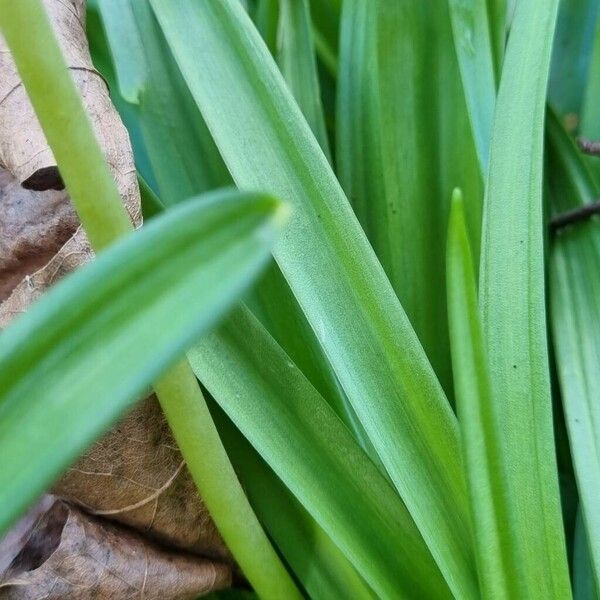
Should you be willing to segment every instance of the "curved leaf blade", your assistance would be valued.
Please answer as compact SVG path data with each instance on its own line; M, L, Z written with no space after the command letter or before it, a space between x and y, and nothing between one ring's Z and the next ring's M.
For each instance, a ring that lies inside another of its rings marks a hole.
M516 597L509 562L503 553L510 543L510 532L505 502L505 479L499 459L502 451L497 430L497 404L492 392L478 305L474 265L465 222L462 195L459 189L453 195L448 237L447 267L448 287L448 307L456 402L471 501L470 505L479 577L483 598L507 599Z
M320 598L334 600L341 598L351 598L355 600L375 600L376 596L350 562L283 483L268 466L217 405L213 403L210 408L228 453L253 508L280 551L311 598Z
M286 81L306 119L325 154L331 160L323 110L321 101L309 4L307 0L280 0L279 9L279 21L277 41L277 62Z
M600 320L598 312L600 293L600 276L597 269L600 258L600 228L598 222L590 220L562 230L553 238L550 259L550 285L551 321L557 368L565 417L580 499L580 510L587 534L591 569L596 585L600 590L600 512L597 507L600 496L600 383ZM552 207L555 213L565 212L596 200L600 191L586 165L585 160L555 116L550 113L547 123L549 145L549 187Z
M279 477L331 538L380 597L398 597L444 598L451 594L406 508L391 486L352 438L342 422L249 311L242 307L232 313L221 326L187 353L193 370L221 407Z
M153 221L142 230L113 245L94 262L58 284L46 296L0 335L0 453L3 462L0 472L0 532L6 527L73 459L118 417L199 335L216 322L267 261L274 238L278 206L272 198L228 191L194 200Z
M127 44L121 45L121 37L112 36L110 40L112 57L118 70L120 63L125 63L124 71L128 62L138 60L153 64L140 94L140 104L135 107L137 123L143 134L157 180L161 199L172 205L192 195L205 192L216 187L233 183L200 113L184 83L149 5L146 0L127 0L126 4L136 19L119 23L118 30L129 24L128 37L141 39L143 56L127 54ZM344 415L348 409L348 403L314 335L276 264L272 263L251 294L251 307L322 394ZM110 30L121 18L120 5L113 0L99 0L105 29Z
M433 0L427 3L352 0L343 4L337 115L337 164L340 181L376 253L384 268L447 395L452 396L452 375L447 327L444 261L450 195L455 186L463 188L469 199L467 210L474 247L478 248L481 222L482 183L454 53L446 0Z
M206 126L189 93L157 23L151 8L145 0L99 0L99 8L116 72L122 74L119 84L122 95L127 99L127 91L135 83L137 87L135 106L128 106L132 114L129 119L140 131L157 183L157 188L162 201L169 206L194 195L232 184L231 179ZM133 82L126 78L127 73L135 73L137 77ZM136 39L138 50L133 52L130 47Z
M485 204L480 277L480 292L484 337L489 360L492 388L502 404L498 414L502 448L500 459L508 479L507 503L513 535L511 567L519 587L519 597L567 598L571 596L564 541L554 446L544 295L544 225L542 205L543 139L545 102L553 34L558 6L557 0L518 2L507 49L496 109Z
M466 598L477 592L468 528L467 501L456 422L440 386L412 328L324 156L251 21L234 1L210 0L205 2L153 0L152 5L181 69L236 183L243 189L265 189L290 202L293 208L290 224L273 253L320 342L366 432L456 595Z

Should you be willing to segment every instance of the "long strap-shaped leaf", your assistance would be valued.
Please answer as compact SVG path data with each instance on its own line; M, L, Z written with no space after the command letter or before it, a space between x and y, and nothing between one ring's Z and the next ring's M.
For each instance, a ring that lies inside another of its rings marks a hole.
M444 598L451 594L406 508L391 486L367 457L332 410L253 316L243 307L233 312L219 329L193 348L188 355L195 373L244 435L350 560L381 598Z
M162 200L171 205L188 197L222 185L231 185L232 181L197 107L184 83L147 0L99 0L105 30L121 35L109 35L109 44L117 72L121 73L119 83L123 94L132 89L137 89L134 111L145 142ZM347 410L347 402L304 316L276 265L271 263L260 283L252 292L252 308L312 382L341 413ZM132 40L139 39L139 52L131 52ZM126 18L129 12L133 15L133 19Z
M100 249L133 229L73 82L71 78L41 0L21 0L18 4L0 0L0 27L6 38L22 79L57 161L74 205L95 251ZM184 360L170 372L162 375L156 387L157 395L194 480L201 489L206 503L230 548L238 560L248 578L264 598L297 598L300 594L276 554L249 505L225 452L191 368ZM33 43L22 34L25 28L29 29ZM38 483L48 475L40 470ZM244 527L238 527L232 514L243 523ZM213 463L203 463L205 456ZM44 420L38 416L37 425Z
M597 586L600 590L600 340L600 274L598 267L600 260L600 228L597 221L577 224L559 233L553 241L550 266L551 319L563 405L580 498L583 520L587 533L590 560ZM584 159L555 116L551 114L547 120L550 145L549 158L550 195L555 212L572 210L596 199L600 191L586 167Z
M223 441L247 495L260 520L301 583L312 597L338 599L336 598L373 599L373 592L349 561L273 472L267 467L254 450L217 407L219 436L226 437ZM211 444L206 445L206 439L212 436L210 415L204 413L205 404L203 400L194 403L190 410L196 417L191 428L192 415L179 404L164 407L165 413L186 431L192 429L184 439L176 438L183 452L187 444L201 444L200 448L188 448L187 456L198 456L197 469L189 468L222 534L231 548L240 531L248 531L248 521L252 518L237 506L235 518L231 518L232 500L226 481L221 478L222 472L228 468L217 454L210 455ZM281 277L279 271L276 279L273 272L261 280L261 286L278 281ZM289 313L278 325L278 330L290 329ZM206 482L216 471L220 479L207 488ZM283 301L270 284L265 291L273 293L275 301ZM307 377L316 375L312 370L303 368L310 365L304 361L302 370ZM217 488L220 495L209 504L209 496ZM293 328L285 342L291 342L298 330ZM279 312L286 310L293 315L292 307L278 305ZM299 346L307 343L307 337L292 341ZM233 356L232 374L239 372ZM187 392L191 397L200 393L198 389ZM267 565L263 564L261 570L269 577ZM312 383L319 389L319 378L315 377L316 383ZM217 515L217 509L229 516ZM307 348L300 355L306 357ZM154 388L160 392L160 384ZM253 540L255 548L258 540ZM250 332L244 331L243 336Z
M584 136L594 139L600 139L600 111L598 99L600 96L600 13L596 20L596 26L594 36L594 44L590 60L589 68L582 109L580 133Z
M255 290L258 307L263 308L261 319L285 350L334 408L375 461L378 457L324 356L318 343L277 265L273 265ZM316 67L311 18L308 0L281 0L279 7L279 20L276 57L281 72L300 109L323 151L331 163L331 158Z
M505 553L510 546L510 530L506 507L506 481L500 461L502 450L499 440L496 414L499 407L491 388L488 363L481 327L473 261L464 218L462 194L457 189L453 195L448 237L447 271L448 283L448 307L456 403L461 431L469 491L479 578L483 598L498 600L518 597L518 587L513 584L510 555Z
M493 37L500 38L503 51L504 21L496 23L500 19L499 15L492 15L489 11L505 12L504 2L473 0L448 0L452 24L454 41L457 56L478 157L482 173L487 173L496 95L496 75Z
M461 464L456 421L411 326L364 235L326 159L286 87L270 55L244 11L232 0L181 1L153 0L153 6L182 71L235 180L243 188L263 188L277 193L293 205L292 220L274 253L283 272L316 333L367 433L454 592L462 598L472 597L476 587L469 538L466 493Z
M45 487L131 404L158 375L224 313L266 261L274 238L277 204L270 198L226 192L187 203L102 253L95 262L66 279L0 335L0 507L0 532L5 528Z
M231 180L204 122L180 75L148 3L144 0L99 0L99 7L116 71L121 93L128 102L137 122L157 181L161 200L168 206L196 194L205 192L220 186L231 185Z
M590 67L596 29L596 23L600 14L600 3L596 0L561 0L557 22L551 66L548 96L551 105L563 116L569 115L571 121L580 117Z
M228 455L234 465L254 510L310 597L327 600L337 600L341 598L351 598L355 600L373 600L377 597L351 563L309 513L268 466L217 405L211 405L211 412L227 450ZM237 372L237 365L233 365L233 372Z
M553 33L558 5L557 0L525 0L518 3L510 34L497 103L485 204L480 281L480 300L493 390L502 404L498 426L502 436L502 463L509 479L508 511L513 543L515 577L520 589L519 597L569 598L570 593L559 499L552 420L544 295L542 191L544 111Z
M330 160L329 146L321 101L317 71L310 10L308 0L280 0L279 14L279 23L277 43L277 62L284 77L297 102L323 150Z
M416 332L447 394L452 395L452 375L447 327L444 264L449 199L454 186L462 186L470 199L467 208L475 247L478 248L481 219L482 180L470 132L469 122L454 55L446 0L431 0L427 3L383 0L348 0L343 6L337 112L337 162L340 181Z

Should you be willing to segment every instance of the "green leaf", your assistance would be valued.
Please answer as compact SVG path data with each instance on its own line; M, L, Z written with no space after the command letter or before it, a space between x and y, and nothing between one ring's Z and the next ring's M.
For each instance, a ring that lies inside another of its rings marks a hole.
M256 26L267 46L273 54L276 52L277 40L277 33L279 14L279 0L257 0L257 4L254 13L254 21Z
M286 351L354 433L357 439L374 460L378 460L375 452L319 346L317 341L278 267L273 264L255 291L256 298L253 307L257 309L263 323ZM331 159L317 76L309 5L307 0L280 0L277 58L280 70L311 129L330 163Z
M93 249L97 251L133 229L78 95L40 0L26 0L22 3L4 6L0 23L31 99L62 173L67 173L66 183ZM300 594L262 529L247 500L226 454L190 366L183 359L154 384L157 397L192 476L223 537L251 584L264 599L299 598ZM214 261L220 269L246 267L229 288L215 284L215 290L204 295L209 299L227 304L228 295L218 296L218 291L235 292L244 282L244 275L257 269L261 250L269 231L255 232L243 249L248 256L228 256L239 261L238 265L229 265L223 259ZM240 218L234 233L241 237L236 249L244 245L247 221ZM161 313L156 313L156 319L142 324L146 327L173 325ZM25 42L21 34L26 24L34 33L34 44ZM98 416L91 411L74 421L75 431L82 420L93 421ZM205 269L206 283L227 275ZM47 423L37 414L28 435ZM128 383L127 372L109 372L105 361L104 378L122 375ZM57 373L44 373L49 379L61 377L62 364L55 364ZM97 372L93 354L82 367ZM62 389L48 385L47 391L57 393L60 408ZM115 333L113 343L124 343L118 337L128 330L124 327ZM208 215L207 223L216 228L221 221ZM62 455L54 448L58 455L55 461L60 467L60 459L67 460L69 455ZM190 232L184 226L181 241L189 240ZM160 309L168 307L175 314L176 305L159 304ZM30 390L35 402L41 391L34 388ZM211 255L204 248L204 255L196 255L197 260ZM93 176L87 187L83 185L89 174ZM178 298L178 302L187 302L184 294ZM185 341L185 329L177 331ZM168 277L162 283L175 285ZM55 396L50 395L48 402L56 402ZM129 399L117 393L117 400ZM73 366L68 376L75 378ZM52 476L51 470L40 478ZM17 417L11 425L20 425ZM119 287L111 292L118 296ZM134 354L141 348L130 348ZM86 392L74 385L75 391ZM215 245L224 243L221 237ZM180 242L177 248L184 252ZM58 466L51 461L50 468ZM41 415L47 416L42 407ZM146 294L154 291L146 288Z
M266 600L278 600L282 598L301 600L301 594L268 538L250 504L231 464L196 378L188 362L184 359L154 383L154 390L189 471L212 518L228 548L251 585Z
M194 195L222 186L231 184L231 179L208 130L191 97L167 46L147 0L99 0L100 10L117 73L121 73L119 84L124 97L128 97L127 90L135 85L137 90L135 111L137 120L157 183L161 200L168 206ZM131 51L132 40L139 40L137 53ZM127 80L127 74L136 74L134 81ZM131 12L132 19L123 18Z
M453 49L446 0L435 0L429 3L352 0L344 4L342 23L337 120L337 162L340 181L392 284L447 394L453 393L446 313L444 258L450 193L455 186L464 187L469 199L468 214L474 247L478 249L481 214L481 180Z
M15 3L5 0L0 0L0 30L6 41L45 135L60 168L60 172L92 247L97 251L107 246L120 236L130 232L132 228L130 218L121 201L120 196L74 82L70 74L53 30L40 0L25 0ZM27 24L28 35L23 35L23 23Z
M552 60L548 96L551 103L563 117L566 116L576 124L580 116L583 98L589 73L597 21L600 14L600 3L596 0L561 0L557 23Z
M249 311L242 308L233 312L220 328L189 351L188 356L195 373L235 424L284 483L331 538L380 597L406 597L441 598L450 596L450 592L407 510L390 485L353 440L347 430L330 408Z
M129 33L132 37L139 36L143 44L145 56L133 56L127 52L128 45L122 46L120 36L110 40L115 65L143 59L152 65L152 69L142 69L149 75L140 94L137 118L152 160L153 170L156 174L161 199L168 205L173 205L189 195L200 193L224 183L231 183L231 179L203 119L183 82L148 3L144 0L127 0L136 17L135 26ZM353 420L344 395L305 318L276 265L271 264L259 284L251 293L252 307L277 339L327 399L352 426ZM120 10L113 0L100 0L105 25L108 30L120 19ZM146 189L142 188L142 200L152 200Z
M508 479L507 509L512 535L510 568L521 597L569 598L570 591L559 497L553 433L544 294L544 226L542 200L543 140L545 99L553 33L558 5L556 0L518 3L508 44L496 109L483 224L480 288L484 338L489 359L492 389L499 402L497 429L501 435L502 453L498 458Z
M148 184L139 174L138 177L138 183L140 191L141 203L142 210L145 221L150 219L159 214L164 210L164 206L161 201Z
M144 49L137 25L131 2L119 0L100 0L98 6L100 12L107 25L105 31L108 43L111 48L116 48L123 59L115 62L117 80L121 95L128 103L139 104L141 94L146 86L150 68L146 62Z
M311 597L335 600L342 598L351 598L355 600L374 600L376 596L330 538L260 457L254 449L243 437L219 407L215 403L211 408L211 412L244 488L255 511L298 579Z
M310 4L313 17L314 34L317 47L317 51L320 59L331 75L335 78L337 71L337 55L339 43L340 16L343 4L343 0L311 0Z
M260 460L252 448L246 442L240 450L239 445L243 440L238 432L234 442L227 445L227 451L233 460L254 508L299 578L314 596L336 598L344 597L361 598L372 598L372 593L348 561L330 539L269 469ZM261 320L269 323L271 330L280 334L288 350L301 361L302 370L318 389L329 393L328 400L343 399L343 392L331 393L333 385L339 386L334 380L330 381L325 378L329 370L317 368L322 364L323 356L313 354L319 349L312 342L314 335L299 311L294 299L289 292L284 294L285 281L277 268L271 267L251 296L254 300L263 300L267 305L267 314L260 314ZM207 494L211 491L205 489L206 476L202 472L202 466L207 464L206 457L207 447L201 451L201 459L188 467L194 475L194 465L198 465L199 475L198 486L202 491L204 501L208 504ZM227 419L221 415L219 433L231 439L232 435ZM333 406L345 417L348 406L338 406ZM228 483L226 479L216 483L223 496L223 487ZM246 516L244 530L248 530L249 522ZM216 463L213 457L210 464L211 471ZM199 423L210 423L208 416ZM142 186L142 199L147 190ZM201 405L205 401L200 398L196 403ZM214 519L215 515L213 507L209 506ZM218 526L223 534L223 528L218 521ZM261 570L267 571L264 563ZM157 204L159 210L165 209ZM189 415L186 419L189 425Z
M475 595L476 586L468 528L466 489L463 477L456 421L410 324L363 233L327 161L285 85L280 73L246 14L232 0L202 2L153 0L152 5L182 72L200 108L234 180L243 189L263 188L290 202L293 209L291 221L273 253L327 355L353 407L453 591L463 599Z
M131 143L134 150L136 167L139 173L152 189L158 189L151 166L136 114L137 107L126 101L120 93L116 72L111 58L102 19L96 2L88 1L86 5L86 31L90 52L94 66L100 73L107 83L110 93L111 101L119 113L124 124L127 128Z
M188 202L104 251L93 263L65 279L0 335L0 453L4 462L0 475L0 532L5 529L98 435L108 428L171 363L223 314L266 262L279 216L277 204L269 197L225 192Z
M593 139L600 140L600 104L597 99L600 98L600 13L596 19L596 26L594 34L594 42L589 65L581 115L580 133L584 136Z
M331 159L323 111L321 102L309 5L308 0L280 0L277 52L277 61L281 71L291 91L320 145L331 163Z
M574 600L597 600L600 596L598 595L589 555L589 547L584 525L581 516L581 511L578 511L577 516L575 535L575 545L573 561L573 584Z
M589 554L596 583L600 590L600 515L598 509L600 494L600 408L597 401L600 396L600 374L597 369L600 362L600 321L598 313L598 299L600 295L600 276L598 272L600 257L600 227L597 221L578 223L559 232L553 240L550 261L551 324L564 411L580 498L580 506L589 542ZM549 157L549 186L552 205L555 214L565 212L584 205L597 199L599 191L580 153L555 116L551 113L547 121L550 146Z
M303 373L332 407L353 433L363 448L367 450L373 460L378 461L376 454L330 365L314 333L299 306L278 266L272 263L267 269L264 275L248 295L246 302L250 308Z
M456 189L453 195L449 226L447 261L449 323L454 375L455 394L466 468L479 578L483 598L497 599L518 597L512 579L509 560L504 553L511 543L511 538L506 507L506 480L498 457L503 453L499 439L497 411L498 404L492 392L487 358L481 327L473 260L465 223L462 194Z
M501 31L501 38L505 35L504 22L494 28L493 18L497 19L500 17L489 14L488 10L496 10L501 13L506 10L503 2L483 2L479 0L449 0L454 42L476 147L482 174L487 172L497 86L496 77L500 70L495 68L496 64L492 37L495 31ZM502 51L504 43L502 39Z

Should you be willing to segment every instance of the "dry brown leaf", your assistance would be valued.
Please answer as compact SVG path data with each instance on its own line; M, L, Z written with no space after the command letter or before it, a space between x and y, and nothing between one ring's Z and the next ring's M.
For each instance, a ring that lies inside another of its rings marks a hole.
M165 543L210 557L226 559L229 555L204 505L199 501L197 492L155 397L151 396L138 405L120 424L101 440L64 475L54 489L57 494L81 504L90 512L125 523Z
M4 581L4 576L14 559L21 551L26 544L28 539L35 524L41 516L47 512L55 500L54 496L48 495L44 495L35 506L30 509L25 516L20 519L3 538L0 538L0 582Z
M24 189L11 173L0 168L0 302L6 298L19 281L45 265L70 238L78 227L78 220L65 192L59 191L36 192Z
M231 570L229 566L203 560L194 556L167 552L138 534L106 521L92 517L56 498L35 522L20 553L15 557L0 582L0 597L6 600L31 600L39 597L48 600L68 598L74 600L106 599L187 600L209 592L227 587L231 584Z
M227 551L198 495L155 399L151 397L142 403L111 432L94 446L57 484L56 491L92 512L134 527L168 544L212 557L227 557ZM49 174L56 165L8 53L0 49L0 159L13 176L1 173L4 193L0 193L0 293L13 290L0 306L0 328L5 327L17 315L23 312L57 280L91 259L92 253L84 233L79 227L66 194L52 191L34 192L20 189L15 182L24 182L31 187L32 175L37 188L52 184ZM92 68L84 32L84 0L44 0L119 189L134 223L139 226L141 220L139 193L128 134L110 101L105 83ZM41 169L44 177L34 175Z
M16 245L4 242L20 232L16 217L0 221L0 275L2 279L0 290L4 297L15 282L18 273L24 278L15 288L0 316L0 327L5 327L11 317L22 311L62 275L76 268L90 258L92 252L82 231L74 231L71 210L66 195L48 193L27 197L27 204L41 199L47 210L25 210L23 203L26 196L17 197L10 192L11 204L24 208L20 222L29 224L27 228L28 238L38 240L36 247L41 258L27 262L21 256L29 251L28 240L24 239ZM43 0L56 32L59 41L125 205L135 225L141 225L141 207L134 161L128 134L117 112L111 103L106 83L93 67L85 34L85 0ZM39 190L48 190L61 186L55 161L4 41L0 35L0 162L23 186ZM40 268L56 250L50 250L68 231L74 234L45 267ZM6 213L8 199L0 195L0 212ZM4 189L14 190L14 184L4 181ZM43 238L49 243L45 251L40 248ZM49 220L49 211L53 211L53 217ZM61 214L70 216L62 219Z
M135 183L135 174L131 155L127 151L127 134L110 100L106 84L92 63L85 34L85 0L43 0L70 70L83 98L90 117L110 165L117 178L128 177ZM0 163L16 177L25 187L37 190L60 189L62 185L53 155L48 146L4 40L0 37ZM120 185L121 191L127 194L127 184Z

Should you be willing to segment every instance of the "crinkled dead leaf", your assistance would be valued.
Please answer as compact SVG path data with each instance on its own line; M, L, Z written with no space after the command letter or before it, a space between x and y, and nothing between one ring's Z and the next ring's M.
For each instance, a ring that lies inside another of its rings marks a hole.
M91 257L91 251L83 232L75 231L74 214L66 195L52 193L25 195L5 173L1 175L0 186L5 192L0 192L1 211L0 228L0 298L4 298L20 276L24 279L14 289L0 313L0 327L5 327L14 314L21 312L63 274L73 270ZM141 223L140 200L134 161L128 134L110 99L107 85L92 64L85 33L85 0L43 0L68 63L129 214L136 225ZM0 35L0 163L23 187L41 191L51 190L62 186L55 161L6 45Z
M206 509L198 497L197 492L155 397L151 396L136 407L122 422L102 439L66 473L54 488L55 493L83 505L88 512L113 519L133 527L167 544L211 557L224 559L229 555Z
M0 168L0 301L5 299L13 288L26 276L36 271L45 265L73 235L78 225L77 217L64 191L55 191L37 192L24 189L9 171Z
M49 510L55 500L54 496L48 495L44 495L35 506L31 507L27 514L22 517L3 538L0 539L0 582L2 582L7 571L15 558L21 551L26 544L28 539L35 524L39 520L43 514Z
M231 570L229 566L204 560L195 556L168 552L136 533L102 519L93 517L55 498L28 530L26 542L21 551L17 554L0 580L0 596L6 600L23 600L32 598L86 600L93 598L131 598L185 600L229 586L231 581Z
M135 173L131 153L127 151L129 145L126 131L111 103L106 84L92 64L85 32L85 0L44 0L44 4L54 26L60 45L85 104L98 137L128 205L127 195L135 193ZM4 40L0 37L0 163L13 174L27 188L39 190L61 189L63 185L52 152L48 146L25 90ZM139 213L131 213L134 217Z

